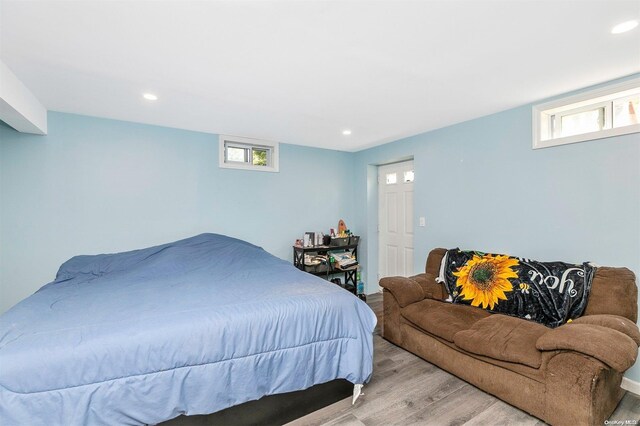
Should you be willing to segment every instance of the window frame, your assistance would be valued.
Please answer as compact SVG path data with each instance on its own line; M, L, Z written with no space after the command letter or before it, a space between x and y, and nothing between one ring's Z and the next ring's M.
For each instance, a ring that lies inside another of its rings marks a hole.
M279 143L270 141L241 137L226 135L219 135L219 166L222 168L270 172L279 172ZM249 149L248 161L243 162L228 160L226 155L227 147L243 149ZM253 149L263 150L267 150L267 166L253 165Z
M551 123L551 117L555 116L559 119L564 116L601 107L605 104L613 105L614 101L622 97L629 96L640 89L640 78L635 78L624 82L588 91L575 95L563 97L552 101L532 106L532 148L537 149L586 141L607 138L640 132L640 123L614 128L612 119L613 113L613 106L605 107L604 125L602 130L562 137L553 137L554 129Z

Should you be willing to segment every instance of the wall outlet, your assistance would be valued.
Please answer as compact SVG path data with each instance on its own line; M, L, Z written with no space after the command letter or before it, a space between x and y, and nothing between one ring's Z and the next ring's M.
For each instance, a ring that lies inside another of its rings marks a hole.
M426 225L426 221L425 217L419 217L419 226L421 227L425 227Z

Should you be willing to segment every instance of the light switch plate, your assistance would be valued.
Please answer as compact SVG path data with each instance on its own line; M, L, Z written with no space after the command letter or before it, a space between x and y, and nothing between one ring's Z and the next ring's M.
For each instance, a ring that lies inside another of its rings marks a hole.
M419 217L419 226L421 227L425 227L426 225L426 221L425 217Z

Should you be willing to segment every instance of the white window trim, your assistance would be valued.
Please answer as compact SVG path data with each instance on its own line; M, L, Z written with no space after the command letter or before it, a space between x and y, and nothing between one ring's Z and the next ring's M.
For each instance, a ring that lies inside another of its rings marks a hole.
M636 78L624 82L566 97L542 104L535 105L532 109L532 148L537 149L586 141L606 138L640 132L640 124L638 124L615 128L607 128L598 131L558 138L550 138L542 141L543 134L549 130L541 128L547 125L546 120L541 117L547 111L556 109L561 110L566 106L583 102L584 105L576 105L571 111L576 111L583 106L593 104L595 109L597 106L597 98L607 96L616 93L634 89L640 86L640 78ZM571 112L567 109L566 113Z
M241 137L226 135L219 135L219 167L223 168L245 170L251 170L267 172L279 172L279 143L275 142L250 138ZM270 153L269 158L271 165L265 166L260 166L239 162L225 161L225 143L233 145L234 143L246 147L248 146L260 148L268 148Z

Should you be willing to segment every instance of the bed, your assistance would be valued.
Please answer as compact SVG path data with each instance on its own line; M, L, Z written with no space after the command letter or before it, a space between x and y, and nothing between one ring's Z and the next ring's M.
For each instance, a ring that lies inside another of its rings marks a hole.
M300 390L336 379L345 379L355 384L366 384L372 373L372 334L377 318L367 305L342 288L299 270L250 243L217 234L205 234L159 246L124 253L74 257L60 267L56 279L0 316L0 424L154 424L184 414L206 414L268 395Z

